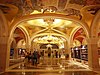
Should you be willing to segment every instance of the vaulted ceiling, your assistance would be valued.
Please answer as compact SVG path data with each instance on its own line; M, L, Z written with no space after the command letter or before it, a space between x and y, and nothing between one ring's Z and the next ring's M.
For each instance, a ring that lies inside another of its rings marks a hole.
M90 28L92 20L96 13L100 8L100 0L0 0L0 9L2 10L6 17L9 22L10 22L15 19L19 17L35 14L40 14L51 13L62 14L70 17L75 18L79 20L84 20L88 25ZM52 36L56 36L57 38L61 38L61 36L65 39L70 36L71 32L76 28L82 28L82 26L76 22L75 22L71 20L67 20L55 18L51 17L53 18L48 18L44 19L44 18L37 19L33 19L25 21L19 24L19 26L23 26L27 31L28 32L30 37L33 37L33 35L35 36L34 34L38 35L36 37L40 38L47 35L47 34L52 33ZM74 38L76 38L76 34L75 34ZM77 34L78 32L80 34L81 32L78 31ZM84 40L81 38L80 38L80 39ZM41 35L42 34L44 35Z

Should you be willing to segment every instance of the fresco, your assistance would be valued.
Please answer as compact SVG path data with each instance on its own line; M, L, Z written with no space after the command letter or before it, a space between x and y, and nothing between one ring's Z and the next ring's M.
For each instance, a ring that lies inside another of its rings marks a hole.
M50 13L52 11L60 13L63 13L67 15L68 16L72 15L75 16L76 16L80 19L82 19L82 16L80 12L81 9L77 8L80 7L84 8L82 7L92 5L98 5L100 4L100 0L3 0L5 1L0 1L0 9L3 10L4 13L6 14L8 10L9 12L10 8L6 6L6 4L11 4L17 7L18 7L19 11L18 12L19 14L18 15L22 16L26 15L30 15L30 13L31 13L35 10L39 11L40 12L42 8L44 10L42 11L43 13L48 12L49 9ZM92 8L87 10L90 12L92 13L90 14L94 14L92 15L96 14L96 13L100 8L99 9L97 8ZM76 5L76 6L72 6L73 4ZM70 7L72 8L68 8L68 6ZM77 6L78 4L78 7L75 7ZM3 3L4 5L2 5Z
M77 4L86 6L87 5L93 5L100 4L100 0L70 0L70 3L73 4Z

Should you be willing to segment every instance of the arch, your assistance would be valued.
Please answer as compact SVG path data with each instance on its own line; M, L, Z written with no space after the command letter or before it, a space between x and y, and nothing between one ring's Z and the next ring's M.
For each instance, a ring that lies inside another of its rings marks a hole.
M83 41L85 37L86 36L81 35L78 36L74 39L78 39L76 40L80 39L81 45Z
M29 46L30 44L30 39L29 35L27 31L24 27L19 25L18 28L21 29L25 36L27 45Z
M13 35L11 35L8 40L7 50L8 48L7 52L8 56L7 54L7 63L8 65L6 66L9 66L9 63L10 59L9 61L10 57L10 47L13 41L14 40L15 40L13 37ZM23 33L25 35L27 42L29 39L28 32L26 32L25 28L24 28L20 26L15 27L17 28L18 27ZM17 48L17 44L16 42L16 46ZM14 32L13 31L13 33L14 33Z
M16 46L16 40L13 38L11 42L10 48L11 46L11 44L14 49Z
M10 57L9 55L10 58L9 59L13 59L16 52L16 48L17 44L15 39L13 38L10 45ZM9 67L10 65L10 60L9 61Z
M84 40L83 38L82 45L87 45L87 41L88 42L85 38Z
M39 36L48 35L48 33L44 33L40 34L36 34L38 35L32 37L30 41L31 41L35 38ZM64 38L68 41L68 37L67 39L66 37L56 33L52 33L52 35L60 36Z
M80 26L81 24L84 30L85 30L87 35L89 35L90 31L89 33L89 28L87 24L84 22L75 18L70 17L62 14L48 13L43 13L45 14L34 14L26 16L20 17L21 18L16 18L16 20L15 21L11 23L10 34L9 32L10 37L9 37L10 39L14 31L18 25L20 23L27 20L32 19L44 18L48 18L48 17L52 18L53 16L53 18L64 19L66 20L67 19L74 21L80 24Z
M89 31L89 28L87 24L86 23L75 18L72 18L71 16L71 18L68 16L60 14L50 13L45 13L43 14L33 14L28 16L24 16L17 19L11 24L10 33L9 32L10 36L11 36L15 29L18 24L26 20L31 19L45 18L49 18L48 17L52 18L53 17L54 18L65 19L65 20L68 19L76 22L80 24L80 26L81 24L84 30L85 30L88 35Z
M63 36L67 38L68 38L68 36L62 32L55 29L52 29L55 31L59 33Z
M69 39L70 44L70 46L73 41L73 38L76 32L81 28L83 27L78 27L74 29L71 33L71 35ZM86 34L87 37L85 38L89 38L89 33L91 32L87 32L83 29ZM81 37L83 37L82 35Z
M98 37L98 33L100 24L100 9L96 14L92 22L92 24L90 28L91 30L91 35L90 33L91 37Z
M24 41L26 40L23 39L19 40L17 44L17 48L21 48L19 47L24 48L25 48L26 43L25 45L24 43L26 42ZM23 42L23 43L22 44L22 42ZM24 44L24 45L23 45L23 44Z
M49 18L47 17L51 18L54 18L68 20L66 19L71 20L78 23L79 24L83 27L84 31L86 31L86 35L88 35L90 34L89 27L84 21L80 20L77 19L72 17L61 14L51 13L45 13L43 14L35 14L23 16L19 18L16 18L15 21L14 20L11 24L10 32L9 33L10 37L9 37L10 39L14 31L18 25L20 23L27 20L32 19L45 18ZM69 40L68 43L69 44ZM89 37L90 36L88 36L88 37ZM69 46L70 46L71 45L69 45Z
M100 30L99 28L100 28L100 10L98 10L98 12L95 14L94 19L92 20L91 27L90 27L90 31L91 33L90 33L90 36L91 38L89 40L90 43L92 43L90 44L90 49L91 49L91 51L87 53L89 53L89 56L91 55L91 57L88 57L91 61L89 62L89 64L91 66L91 68L95 69L97 68L100 69L100 64L99 64L99 57L98 57L98 41L99 41L98 31ZM93 49L95 49L94 51ZM97 55L96 57L95 55ZM92 40L94 40L92 41ZM95 56L95 57L94 56ZM91 62L92 61L92 62ZM94 65L93 65L94 64Z
M77 46L80 46L81 44L81 42L79 40L75 39L74 38L73 45L76 45L73 47Z
M25 37L26 40L30 39L29 35L26 29L22 26L18 26L19 29L24 33Z
M6 64L7 70L9 68L10 60L10 50L12 42L14 41L15 44L16 42L16 41L13 37L8 40L7 51L7 56L6 60L7 60Z
M30 40L31 43L33 39L40 36L47 35L49 34L47 33L38 34L38 33L46 31L48 29L44 29L40 31L39 31L32 35L31 39ZM52 28L53 31L58 32L58 33L52 33L52 35L54 35L62 37L66 40L67 40L68 43L68 39L69 37L63 33L57 30L53 29ZM57 34L59 33L60 33L61 34Z
M70 46L73 41L73 38L75 34L81 27L78 27L74 28L75 29L71 32L71 36L69 38L69 44Z

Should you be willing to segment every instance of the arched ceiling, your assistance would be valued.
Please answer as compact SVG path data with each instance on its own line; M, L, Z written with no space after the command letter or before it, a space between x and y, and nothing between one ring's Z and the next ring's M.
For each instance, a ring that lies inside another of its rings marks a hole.
M82 10L88 11L86 13L85 11L85 16L88 12L88 14L91 14L91 16L96 14L96 13L100 8L100 0L0 0L0 9L3 10L3 11L9 19L13 19L12 18L11 16L16 16L16 13L18 17L19 16L29 15L33 13L33 11L35 11L34 13L36 13L38 11L43 13L48 12L53 12L60 13L64 14L68 16L73 16L78 18L81 19L83 15L84 15ZM8 17L8 15L11 17L11 18ZM88 6L90 7L87 7Z
M11 22L15 20L15 19L19 17L26 16L33 14L37 14L40 13L38 14L52 13L63 14L70 17L75 18L79 20L83 20L87 23L90 28L91 24L91 23L93 19L93 18L98 10L100 9L100 0L0 0L0 9L2 10L6 17L9 22ZM41 37L40 38L44 36L49 35L49 33L58 34L67 38L69 38L66 36L70 36L71 33L73 29L76 29L74 28L78 27L82 28L82 26L77 23L73 21L61 19L55 18L51 17L53 18L45 18L33 19L25 21L19 24L20 25L24 27L25 29L26 27L27 33L28 31L30 37L32 38L34 36L39 34L46 33L46 35L40 36L38 36L38 38ZM62 38L56 35L52 35L54 36L58 38Z
M51 20L47 19L45 19L49 21L44 21L44 19L36 19L34 20L29 20L21 23L18 25L21 25L25 27L29 33L30 36L33 37L31 36L35 33L39 34L44 33L57 33L63 35L67 35L68 31L70 33L72 29L73 29L78 26L81 26L79 24L73 21L60 19L53 19L52 23ZM49 23L47 22L50 21Z
M19 40L20 41L22 39L26 39L24 33L18 28L16 28L14 32L14 35L13 36L16 41L17 44Z

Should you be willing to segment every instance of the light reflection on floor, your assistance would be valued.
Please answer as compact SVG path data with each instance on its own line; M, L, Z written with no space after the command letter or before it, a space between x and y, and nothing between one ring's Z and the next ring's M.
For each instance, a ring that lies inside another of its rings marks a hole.
M27 62L17 65L14 67L10 69L10 71L13 70L13 71L16 70L36 70L34 71L39 70L43 70L41 71L46 70L54 70L52 71L56 70L54 71L63 70L91 70L87 67L85 67L87 66L80 63L77 62L77 63L70 60L61 59L57 59L45 58L47 59L40 60L39 64L35 65L32 65L32 62Z
M71 61L71 60L54 59L50 60L52 59L43 59L45 60L40 60L39 64L36 66L37 65L32 65L31 61L29 64L29 62L25 62L18 64L17 64L8 70L7 71L7 72L0 74L1 75L100 75L98 74L97 73L90 70L86 65L76 62Z
M97 73L90 71L81 71L73 72L75 71L67 72L62 72L58 71L60 72L8 72L1 74L0 75L97 75Z

